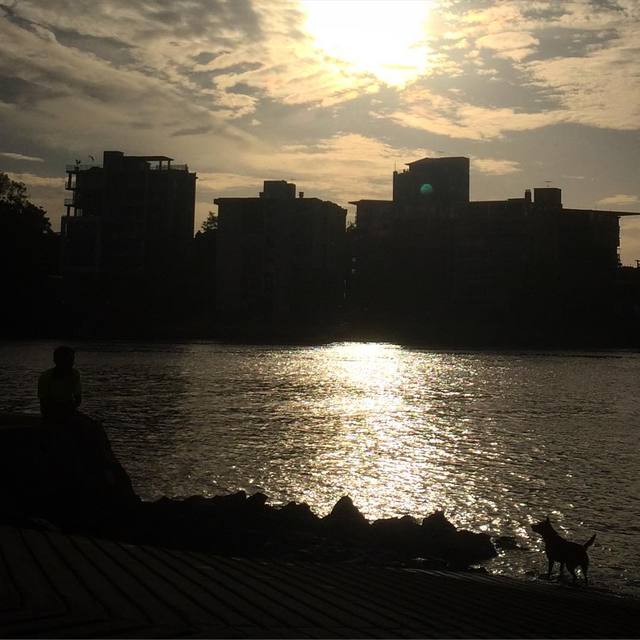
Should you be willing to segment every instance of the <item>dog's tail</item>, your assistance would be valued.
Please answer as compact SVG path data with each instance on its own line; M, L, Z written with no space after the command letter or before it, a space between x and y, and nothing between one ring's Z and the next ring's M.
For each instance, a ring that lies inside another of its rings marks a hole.
M594 534L587 542L583 544L583 548L586 549L591 546L594 542L596 537L596 534Z

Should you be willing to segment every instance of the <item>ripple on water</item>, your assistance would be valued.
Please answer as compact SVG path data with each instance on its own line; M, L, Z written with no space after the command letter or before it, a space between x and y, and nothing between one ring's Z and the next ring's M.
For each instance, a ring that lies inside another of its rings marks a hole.
M87 411L104 418L116 451L143 497L208 495L240 489L266 492L276 505L290 500L307 501L318 514L326 514L341 495L348 492L369 519L407 514L421 517L441 507L457 525L511 537L528 551L504 549L490 567L507 574L536 575L546 570L542 544L529 525L548 514L563 534L579 542L598 532L591 551L593 579L599 584L640 592L640 530L637 521L638 422L640 399L635 386L640 373L639 354L517 353L440 353L375 343L345 343L319 347L256 347L202 343L179 344L79 343L77 361L83 375ZM52 343L0 345L3 367L0 378L5 394L3 410L37 410L34 389L37 374L49 366Z

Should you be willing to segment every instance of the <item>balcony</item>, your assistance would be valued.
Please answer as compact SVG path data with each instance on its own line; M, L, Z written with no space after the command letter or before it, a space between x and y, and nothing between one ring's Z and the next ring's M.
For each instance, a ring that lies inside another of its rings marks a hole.
M184 171L188 171L188 164L173 164L169 165L165 164L159 165L154 164L149 166L149 169L155 171L165 171L169 170Z

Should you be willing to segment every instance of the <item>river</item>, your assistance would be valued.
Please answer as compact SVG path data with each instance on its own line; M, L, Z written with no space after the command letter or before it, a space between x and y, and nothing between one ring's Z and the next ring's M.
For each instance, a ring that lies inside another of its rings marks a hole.
M368 519L408 514L420 518L441 507L457 526L515 538L526 551L506 551L486 566L491 571L533 579L547 567L539 537L530 531L530 523L549 515L559 532L581 543L597 532L596 542L590 551L593 586L640 595L640 354L628 352L437 352L381 343L342 343L313 347L227 345L209 342L173 343L90 342L74 344L83 381L84 411L103 420L117 455L130 474L137 492L148 500L166 496L212 495L239 490L266 492L272 504L305 500L319 516L326 514L341 495L349 494ZM52 342L0 343L1 411L38 411L35 389L38 373L51 365Z

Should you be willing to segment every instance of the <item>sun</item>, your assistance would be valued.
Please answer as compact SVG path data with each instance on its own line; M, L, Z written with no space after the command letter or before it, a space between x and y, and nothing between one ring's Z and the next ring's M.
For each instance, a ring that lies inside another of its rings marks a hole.
M329 55L350 65L357 71L370 73L385 84L401 87L428 71L430 50L427 44L427 24L431 7L430 0L300 0L306 15L306 30L312 36L316 45Z

